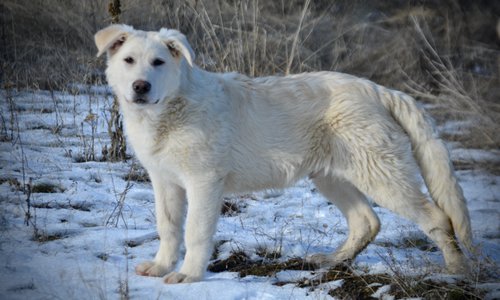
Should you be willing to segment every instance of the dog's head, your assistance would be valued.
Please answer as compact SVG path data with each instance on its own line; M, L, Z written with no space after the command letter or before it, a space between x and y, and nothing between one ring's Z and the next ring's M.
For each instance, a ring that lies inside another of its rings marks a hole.
M185 36L176 30L168 29L162 29L157 32L148 32L137 30L127 25L112 25L101 30L95 34L95 40L98 50L97 57L107 52L108 65L106 72L108 82L121 101L139 105L153 105L171 97L175 97L179 90L182 78L193 66L194 53Z

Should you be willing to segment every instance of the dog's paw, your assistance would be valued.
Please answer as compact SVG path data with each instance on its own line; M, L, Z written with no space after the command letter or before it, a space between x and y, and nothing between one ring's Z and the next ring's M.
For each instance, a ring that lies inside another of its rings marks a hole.
M146 276L157 277L161 277L168 273L171 269L170 267L166 266L159 265L152 261L146 261L136 266L135 271L137 275Z
M315 255L311 255L306 258L306 262L307 262L319 268L329 267L333 264L331 256L323 254L313 254Z
M177 272L171 272L163 278L163 281L167 284L187 283L189 283L196 282L201 280L201 277L191 276L189 276L185 274Z
M340 260L336 258L332 255L322 254L313 254L315 255L311 255L306 258L306 262L310 263L318 268L331 268L343 265L347 265L350 264L351 260L345 259L347 260Z
M471 268L468 262L464 260L462 261L458 261L452 264L448 265L446 269L450 274L459 275L466 275L471 273Z

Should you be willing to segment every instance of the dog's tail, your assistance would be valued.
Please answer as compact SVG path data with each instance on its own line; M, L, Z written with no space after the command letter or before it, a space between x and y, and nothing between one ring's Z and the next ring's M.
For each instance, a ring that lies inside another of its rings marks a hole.
M380 88L379 93L381 102L406 132L410 138L415 157L422 172L423 177L431 196L436 203L446 214L450 218L453 229L456 235L466 249L472 252L472 237L470 219L462 189L458 183L450 160L449 153L443 141L439 139L432 122L423 110L418 108L417 104L413 98L403 93L391 90Z

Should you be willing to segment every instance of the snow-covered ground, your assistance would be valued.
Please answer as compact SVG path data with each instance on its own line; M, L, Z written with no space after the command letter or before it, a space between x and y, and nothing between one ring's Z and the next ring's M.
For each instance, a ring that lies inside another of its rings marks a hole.
M84 86L79 94L0 90L0 299L113 299L124 297L141 299L329 299L328 291L342 284L336 281L312 290L292 284L276 286L275 282L290 282L314 276L310 271L282 271L268 277L248 276L241 278L233 272L208 273L205 281L191 284L165 285L161 279L137 276L134 272L135 265L154 256L158 243L156 236L153 193L149 183L127 174L141 175L139 164L133 159L118 163L101 161L103 146L109 144L107 125L111 97L105 87L93 87L86 92ZM226 199L239 210L221 217L215 238L218 245L217 259L228 258L232 253L244 251L251 259L260 259L261 252L280 252L282 261L316 252L331 252L347 235L347 226L338 209L327 203L308 180L302 180L294 186L279 193L262 192L236 196ZM410 274L442 273L443 260L440 251L432 251L423 233L413 224L380 207L374 207L382 222L382 230L374 242L356 258L353 268L368 273L392 273L395 269ZM497 167L496 175L480 170L459 170L457 174L468 201L476 244L480 245L488 269L500 264L500 178ZM500 152L461 148L450 144L452 156L456 160L500 165ZM491 297L500 296L500 281L490 277L483 285ZM374 296L383 298L390 289L382 285ZM98 160L85 162L84 158L93 153ZM449 123L443 130L456 130ZM29 183L31 194L27 193Z

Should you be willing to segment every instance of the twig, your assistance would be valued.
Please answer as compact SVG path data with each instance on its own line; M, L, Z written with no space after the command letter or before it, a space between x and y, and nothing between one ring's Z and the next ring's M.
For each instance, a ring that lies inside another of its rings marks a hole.
M309 7L310 1L311 0L306 0L306 1L302 10L301 17L292 44L290 55L285 72L285 75L289 75L291 67L294 59L295 53L297 47L299 35L302 28L302 25Z

